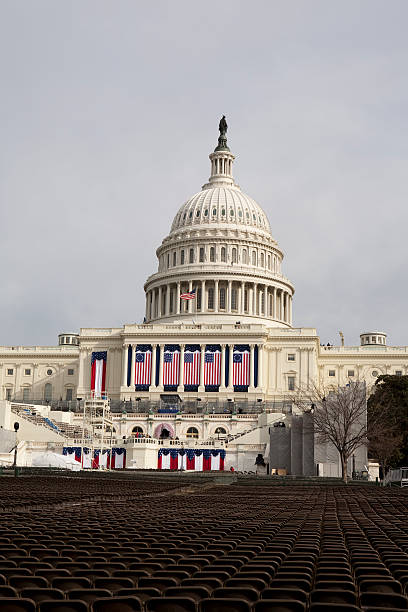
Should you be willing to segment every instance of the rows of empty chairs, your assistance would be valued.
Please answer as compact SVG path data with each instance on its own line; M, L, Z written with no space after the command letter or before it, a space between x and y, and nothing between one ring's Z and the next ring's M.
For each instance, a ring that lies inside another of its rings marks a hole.
M199 486L183 478L183 483L167 482L150 477L129 480L61 478L2 478L0 482L0 612L255 612L327 612L407 610L408 568L408 491L373 487L292 486L248 486L242 483L226 486Z

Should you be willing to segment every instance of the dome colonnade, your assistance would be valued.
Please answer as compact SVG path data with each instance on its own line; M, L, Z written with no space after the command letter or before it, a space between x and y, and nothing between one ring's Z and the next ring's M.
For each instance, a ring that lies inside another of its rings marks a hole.
M235 322L238 316L241 322L255 322L254 317L267 326L292 327L292 300L294 292L293 284L280 273L283 254L277 243L272 237L268 220L263 210L252 198L242 192L232 177L232 166L234 158L227 145L226 138L220 137L218 147L210 154L211 166L211 176L200 192L191 197L179 210L173 222L170 233L157 250L158 272L149 277L145 284L146 301L145 322L176 322L184 317L208 323L215 314L223 322ZM195 290L195 300L182 301L179 295Z

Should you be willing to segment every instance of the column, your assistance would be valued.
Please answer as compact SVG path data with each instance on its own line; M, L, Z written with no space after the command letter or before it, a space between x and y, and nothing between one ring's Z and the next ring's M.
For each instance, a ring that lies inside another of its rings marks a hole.
M253 284L250 284L248 289L249 293L248 298L248 313L249 315L253 315L254 314L253 303L254 305L253 296L254 292L254 288Z
M254 283L253 294L253 314L256 315L258 314L259 306L259 299L258 284L256 283Z
M230 343L229 348L229 373L228 390L233 391L233 349L234 345Z
M242 307L241 309L242 303L242 284L243 283L239 284L237 291L237 310L238 314L241 314L242 312Z
M180 314L180 281L177 282L176 301L176 314Z
M156 291L154 288L152 291L152 306L151 311L152 309L151 315L151 319L155 319L156 317Z
M277 292L276 288L273 288L273 315L274 319L277 319Z
M250 388L253 389L254 387L254 346L252 343L250 346Z
M188 300L188 312L191 313L193 312L193 308L192 308L194 300ZM190 294L193 288L193 282L191 281L189 281L189 290Z
M217 280L215 280L214 297L214 312L218 312L219 296L219 281Z
M268 315L268 288L265 284L264 289L264 316L267 317Z
M204 373L205 353L205 345L203 344L199 346L201 350L200 367L200 374L199 391L204 391Z
M241 313L244 314L245 312L245 283L243 282L241 282Z
M287 306L286 302L287 294L286 292L283 292L283 309L282 318L286 323L287 313Z
M124 344L123 348L123 352L122 371L122 384L125 388L127 385L127 373L128 353L128 346Z
M152 344L152 361L151 374L150 383L151 387L155 387L156 373L156 357L158 344Z
M170 314L170 283L166 288L166 301L165 310L165 314L168 315Z
M180 347L180 366L179 383L180 389L183 390L184 382L184 362L185 344L181 344Z
M134 392L135 380L135 353L136 345L132 344L131 347L132 352L131 355L131 371L130 382L130 386Z
M263 391L263 344L259 344L258 347L258 388Z
M146 293L146 298L145 315L145 320L148 321L149 319L149 293Z
M158 292L158 317L161 317L162 313L162 286L160 286Z
M226 358L226 345L222 343L221 348L221 379L220 390L225 390L225 377L226 361L225 356Z
M206 308L206 303L205 298L206 300L205 291L205 280L202 280L201 283L201 305L200 312L205 312Z
M228 281L228 308L227 312L230 313L232 312L232 281Z
M164 350L164 346L165 345L161 344L159 345L160 349L159 372L159 387L163 388L163 362Z
M291 326L292 324L292 298L293 297L289 296L289 319L288 321Z

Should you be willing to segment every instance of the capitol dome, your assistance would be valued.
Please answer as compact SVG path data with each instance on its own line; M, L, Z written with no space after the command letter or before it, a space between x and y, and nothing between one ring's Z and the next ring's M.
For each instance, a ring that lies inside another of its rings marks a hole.
M215 315L220 322L256 322L271 326L291 327L293 286L281 273L283 254L272 235L266 214L255 200L245 194L235 182L232 173L232 166L235 158L227 145L226 130L220 123L220 135L216 149L210 154L211 174L207 183L181 206L173 221L170 232L157 250L159 265L158 271L145 282L146 302L146 322L180 322L189 319L197 323L204 321L214 321Z

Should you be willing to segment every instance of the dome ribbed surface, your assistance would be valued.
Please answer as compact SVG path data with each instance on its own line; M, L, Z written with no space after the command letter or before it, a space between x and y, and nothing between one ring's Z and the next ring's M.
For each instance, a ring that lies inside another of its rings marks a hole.
M241 229L248 228L255 228L271 234L268 220L262 208L251 198L235 186L219 186L204 189L191 197L179 210L172 223L171 232L184 228L204 225L223 224Z

